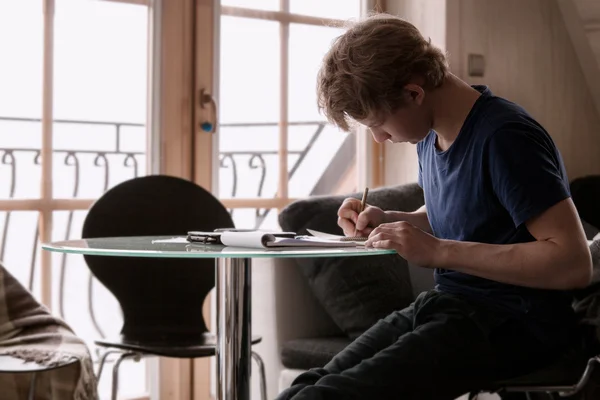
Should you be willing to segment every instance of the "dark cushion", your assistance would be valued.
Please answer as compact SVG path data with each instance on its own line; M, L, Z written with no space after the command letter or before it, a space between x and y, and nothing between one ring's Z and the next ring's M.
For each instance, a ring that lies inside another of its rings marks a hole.
M346 337L330 337L328 338L315 338L291 340L285 343L281 349L281 358L283 366L287 368L307 370L312 368L325 366L333 357L351 343L351 340Z
M600 233L600 229L598 227L594 226L586 221L582 219L581 220L581 221L587 240L593 240L595 236L599 233Z
M355 338L379 320L393 311L406 307L414 299L406 261L397 255L336 258L301 258L295 260L309 284L315 296L336 324L351 338ZM285 208L279 215L279 223L283 230L306 234L307 228L335 234L343 234L341 229L337 225L337 210L347 196L320 196L296 201ZM395 187L372 190L369 194L368 203L388 210L414 211L424 204L422 189L416 184L409 184ZM361 193L353 193L353 197L361 198Z
M580 177L573 180L570 184L571 195L580 217L588 223L600 229L600 175L590 175L588 176Z

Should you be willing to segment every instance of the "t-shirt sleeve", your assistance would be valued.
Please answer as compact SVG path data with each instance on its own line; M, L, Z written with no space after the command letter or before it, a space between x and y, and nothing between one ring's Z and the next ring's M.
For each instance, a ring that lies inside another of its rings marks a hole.
M423 187L422 171L421 154L421 150L422 152L421 146L422 146L421 142L419 142L416 147L418 158L418 173L417 180L418 184L422 189Z
M499 130L490 137L488 144L488 165L491 182L494 192L502 205L509 213L516 227L537 216L547 209L570 196L568 181L563 163L559 152L549 136L540 128L529 126L518 126Z
M418 185L422 188L423 188L422 171L422 166L420 161L419 159L418 166Z

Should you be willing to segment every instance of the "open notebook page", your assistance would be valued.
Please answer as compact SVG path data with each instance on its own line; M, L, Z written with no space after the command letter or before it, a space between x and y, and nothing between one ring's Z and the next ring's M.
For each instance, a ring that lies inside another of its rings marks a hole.
M276 237L272 234L258 231L252 232L223 232L221 235L221 242L227 246L258 248L293 247L356 247L358 243L324 238L301 236L294 238L288 238Z
M314 236L318 238L329 239L344 241L360 242L364 242L369 238L365 237L350 237L338 235L331 234L318 231L317 230L307 229L307 232Z

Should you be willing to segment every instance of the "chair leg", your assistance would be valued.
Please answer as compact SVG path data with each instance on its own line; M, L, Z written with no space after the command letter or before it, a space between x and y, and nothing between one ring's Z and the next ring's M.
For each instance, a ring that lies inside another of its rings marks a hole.
M33 372L32 377L30 383L30 387L28 393L28 400L34 400L35 398L35 393L36 379L37 373Z
M252 352L252 356L254 359L259 369L260 376L260 380L261 396L262 400L267 400L267 392L266 375L265 370L264 363L262 359L259 354L253 351Z
M107 358L110 354L123 353L122 351L118 350L107 350L106 353L105 351L99 361L99 366L97 374L96 373L97 382L99 382L103 371L104 366L106 362Z
M125 352L116 360L113 369L113 376L112 387L111 400L117 400L118 391L119 385L119 368L121 363L127 358L135 358L138 362L141 356L137 353L131 352Z

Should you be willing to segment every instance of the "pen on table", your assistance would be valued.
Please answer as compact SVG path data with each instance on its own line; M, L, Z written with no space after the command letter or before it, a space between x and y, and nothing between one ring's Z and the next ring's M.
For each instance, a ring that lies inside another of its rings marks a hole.
M365 187L362 198L361 202L359 215L364 211L366 207L367 197L369 189L368 187ZM357 231L355 226L355 229L354 236L357 236Z

